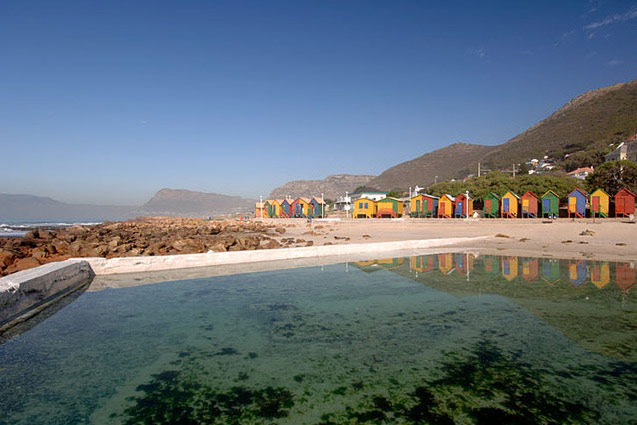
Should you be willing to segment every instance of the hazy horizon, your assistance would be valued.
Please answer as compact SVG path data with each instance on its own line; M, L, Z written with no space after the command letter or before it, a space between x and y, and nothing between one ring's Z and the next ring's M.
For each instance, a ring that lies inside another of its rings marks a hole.
M479 144L499 144L520 133L583 92L637 79L637 58L633 51L637 33L637 2L615 1L509 3L432 4L414 1L274 2L121 2L95 3L34 1L0 3L0 42L4 58L0 73L0 135L3 165L0 169L0 193L30 194L78 204L140 205L164 186L255 198L292 179L320 179L332 174L378 174L388 167L458 141Z

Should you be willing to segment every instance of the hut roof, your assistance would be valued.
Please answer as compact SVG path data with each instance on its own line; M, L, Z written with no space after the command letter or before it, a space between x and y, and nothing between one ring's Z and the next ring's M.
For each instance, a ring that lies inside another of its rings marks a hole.
M319 204L325 204L324 199L323 202L320 198L314 197L311 199L315 201Z
M498 195L492 192L488 193L485 197L485 198L490 197L491 197L495 198L499 200L501 198Z
M602 189L601 188L597 188L596 190L591 193L594 194L598 192L601 192L607 196L610 197L610 195Z
M403 202L400 199L392 197L386 197L378 201L375 202L384 202L389 200L397 202Z
M522 196L524 197L528 195L530 195L537 199L539 199L538 194L537 196L534 192L528 191Z
M276 199L275 201L279 203L280 204L282 204L284 200L285 199Z
M570 196L576 192L578 192L587 197L589 196L588 193L581 189L577 188L576 187L573 191L568 194L568 196Z
M511 191L507 191L503 196L503 197L507 195L508 194L510 194L519 200L521 198L518 195Z
M447 197L449 199L453 202L457 199L453 196L448 194L444 194L443 197Z
M298 197L300 198L297 198L294 202L302 201L309 204L310 203L310 199L302 197Z
M626 192L630 195L634 197L637 197L637 194L636 194L627 188L623 187L625 188L620 189L615 196L622 192Z
M551 194L558 198L559 200L559 195L555 192L553 190L549 190L545 192L541 197L543 198L549 194Z

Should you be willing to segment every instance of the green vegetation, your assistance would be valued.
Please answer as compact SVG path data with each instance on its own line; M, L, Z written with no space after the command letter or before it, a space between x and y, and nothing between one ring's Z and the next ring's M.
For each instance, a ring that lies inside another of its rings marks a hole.
M456 196L461 193L469 192L471 197L475 199L482 199L489 193L494 193L499 196L503 195L508 191L512 191L520 196L526 192L531 191L540 196L550 189L558 194L560 198L565 196L577 187L586 189L584 182L573 178L554 175L521 175L514 178L500 172L491 172L487 176L469 179L464 181L441 182L428 187L425 192L429 193L436 196L440 196L446 193Z
M637 191L637 164L630 161L610 161L596 168L594 173L589 175L586 180L589 191L601 188L606 191L609 195L613 196L624 187L628 188L634 192Z

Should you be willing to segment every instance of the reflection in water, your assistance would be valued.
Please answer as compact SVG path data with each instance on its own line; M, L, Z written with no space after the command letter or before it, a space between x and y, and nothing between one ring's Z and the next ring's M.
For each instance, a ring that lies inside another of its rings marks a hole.
M82 293L75 301L23 333L0 345L0 423L21 424L352 424L634 424L637 413L636 311L631 293L636 278L634 264L450 253L177 281Z

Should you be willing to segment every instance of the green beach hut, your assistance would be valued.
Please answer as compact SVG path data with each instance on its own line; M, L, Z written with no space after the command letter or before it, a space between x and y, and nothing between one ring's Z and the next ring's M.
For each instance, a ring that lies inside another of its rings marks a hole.
M554 191L550 190L542 195L541 199L542 213L542 217L555 218L559 217L559 197Z
M499 205L500 199L495 193L490 193L484 197L484 217L497 218L499 211Z

